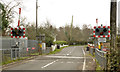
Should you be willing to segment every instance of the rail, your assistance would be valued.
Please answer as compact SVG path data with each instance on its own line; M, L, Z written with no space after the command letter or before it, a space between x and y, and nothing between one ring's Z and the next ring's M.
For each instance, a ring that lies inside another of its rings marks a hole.
M106 69L106 61L107 63L106 56L106 52L100 50L96 48L95 49L95 57L98 62L103 69Z

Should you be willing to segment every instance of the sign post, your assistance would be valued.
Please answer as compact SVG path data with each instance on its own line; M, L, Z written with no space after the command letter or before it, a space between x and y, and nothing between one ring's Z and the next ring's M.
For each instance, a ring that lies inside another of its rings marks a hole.
M41 35L37 36L36 37L38 41L38 50L40 56L42 53L42 42L45 42L45 34L39 34Z
M98 42L104 42L105 43L106 42L106 38L98 38Z

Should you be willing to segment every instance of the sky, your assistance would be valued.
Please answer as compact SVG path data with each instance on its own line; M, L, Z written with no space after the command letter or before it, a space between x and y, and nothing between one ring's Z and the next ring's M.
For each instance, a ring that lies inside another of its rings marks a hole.
M88 24L86 25L92 24L90 25L95 26L96 24L96 18L98 18L98 25L104 24L102 25L108 25L106 26L110 25L110 0L38 0L38 7L39 5L38 12L38 23L39 27L41 25L48 20L52 25L57 27L57 28L61 26L65 26L66 24L70 25L72 18L72 14L73 16L73 25L76 26L82 27L83 24ZM36 23L36 0L22 0L22 6L20 6L14 9L18 12L20 10L17 8L21 7L22 11L21 9L21 18L26 17L26 22L35 23ZM12 26L16 27L18 23L17 24L18 20L18 15L16 15L16 17L14 19L14 24L13 22ZM3 0L6 2L13 1L11 0Z

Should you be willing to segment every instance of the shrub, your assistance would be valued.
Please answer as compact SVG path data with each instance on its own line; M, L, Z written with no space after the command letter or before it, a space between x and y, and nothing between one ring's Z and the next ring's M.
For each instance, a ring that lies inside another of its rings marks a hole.
M55 41L54 44L59 44L63 45L64 44L69 44L65 41Z

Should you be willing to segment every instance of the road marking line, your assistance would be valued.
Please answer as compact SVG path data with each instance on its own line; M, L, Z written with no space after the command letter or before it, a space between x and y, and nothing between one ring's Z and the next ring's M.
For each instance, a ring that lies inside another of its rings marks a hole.
M83 68L83 70L85 70L86 60L85 55L85 51L83 49L82 47L82 49L84 56Z
M61 63L63 63L62 61Z
M79 63L81 62L76 62Z
M67 55L69 55L68 53Z
M46 57L57 58L68 58L79 59L80 59L85 57L74 57L62 56L44 56Z
M50 65L56 62L57 60L58 62L58 59L54 61L45 65L46 66L40 67L43 68L48 67Z
M85 57L85 52L83 48L82 49L84 55Z
M91 63L90 61L89 63Z
M92 56L92 58L95 63L95 60Z
M66 62L69 63L74 63L72 62Z
M36 61L34 60L28 60L31 61Z

